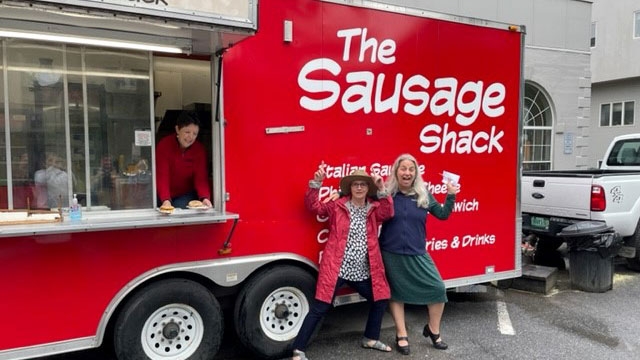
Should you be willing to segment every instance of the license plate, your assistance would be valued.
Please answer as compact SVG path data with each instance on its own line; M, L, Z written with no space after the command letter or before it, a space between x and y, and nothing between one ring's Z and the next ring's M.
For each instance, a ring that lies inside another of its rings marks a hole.
M549 219L547 218L532 216L531 219L531 226L535 228L547 230L549 229Z

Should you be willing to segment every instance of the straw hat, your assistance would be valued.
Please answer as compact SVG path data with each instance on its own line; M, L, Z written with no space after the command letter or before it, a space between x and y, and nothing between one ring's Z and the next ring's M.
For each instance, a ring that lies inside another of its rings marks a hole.
M340 182L340 189L343 195L351 195L351 185L353 181L365 181L368 185L368 191L367 195L370 197L376 197L377 193L377 187L374 182L373 178L364 170L357 169L352 171L350 175L343 177Z

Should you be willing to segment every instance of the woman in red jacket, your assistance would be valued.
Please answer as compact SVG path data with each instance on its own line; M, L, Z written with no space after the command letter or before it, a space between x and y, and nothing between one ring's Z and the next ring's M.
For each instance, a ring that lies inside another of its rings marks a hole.
M207 168L207 158L205 148L200 142L196 141L200 126L200 121L196 113L191 111L184 111L179 115L175 128L177 136L167 136L161 139L156 148L157 176L157 189L159 202L162 207L172 207L185 208L190 200L201 200L204 206L211 207L209 183Z
M390 347L379 341L381 323L390 295L378 242L378 229L380 224L393 216L393 205L391 197L384 191L384 185L380 177L371 178L364 170L357 170L340 180L340 187L344 197L336 201L324 203L319 200L319 190L326 175L325 170L326 166L323 162L315 173L305 197L305 206L317 215L329 217L330 232L322 255L316 289L315 300L311 307L293 344L293 360L307 360L304 352L307 344L316 327L331 307L332 300L337 289L346 283L368 301L370 308L364 335L361 342L362 347L386 352L391 351Z

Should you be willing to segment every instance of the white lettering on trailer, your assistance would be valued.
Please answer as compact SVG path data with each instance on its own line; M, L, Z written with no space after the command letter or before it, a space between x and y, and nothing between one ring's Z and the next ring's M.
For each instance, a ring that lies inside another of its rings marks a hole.
M438 183L434 185L434 184L429 181L428 180L425 184L428 190L433 194L444 194L448 193L448 190L446 184L442 183ZM462 189L462 184L457 184L459 190Z
M462 247L482 246L485 245L493 245L496 239L494 234L486 234L480 235L479 233L475 235L464 235L462 239Z
M492 126L490 134L483 131L475 133L471 130L464 130L457 132L449 131L448 124L444 124L444 128L435 124L431 124L424 127L420 134L420 139L423 144L419 150L424 153L433 153L439 150L441 154L447 152L460 154L483 153L502 152L503 148L499 141L504 135L504 131L501 130L496 133L496 125Z
M438 251L463 247L491 245L495 243L495 235L490 235L486 234L482 235L477 234L473 235L453 236L452 240L444 239L427 239L425 246L427 251ZM349 175L350 172L356 169L365 169L368 167L346 163L336 165L326 164L327 178L339 178ZM454 206L454 212L467 212L479 210L479 202L474 198L470 200L464 199L458 200ZM378 162L374 162L369 165L371 175L390 176L392 171L392 165L384 165ZM433 183L429 181L424 183L431 193L436 194L444 194L448 192L446 185L441 183ZM338 189L333 186L320 186L318 197L321 202ZM316 236L316 241L320 244L324 244L328 240L329 234L328 228L324 228L319 230ZM329 217L324 217L317 215L316 219L318 223L327 223ZM418 171L423 175L426 170L425 165L419 165ZM318 256L321 260L322 253Z
M426 243L426 250L429 251L445 250L449 247L448 240L442 239L438 239L432 238L431 240L427 240Z
M325 169L327 179L336 178L341 178L349 175L352 171L357 170L365 170L366 166L355 165L349 164L342 164L337 166L327 165Z
M467 212L478 211L479 209L479 203L475 198L471 200L470 201L466 199L465 199L458 201L454 204L454 212Z
M336 60L324 57L309 60L300 70L298 76L298 86L308 94L300 97L299 105L310 111L323 111L335 106L339 100L343 111L349 114L361 111L366 114L390 112L396 114L401 110L407 114L415 116L423 115L427 111L435 117L446 116L454 119L459 126L467 127L473 125L480 114L490 118L497 118L505 113L506 86L499 82L485 84L482 80L461 82L455 77L435 78L432 89L430 80L421 74L405 75L399 72L389 79L382 73L376 74L371 71L354 71L342 74L342 67ZM462 154L503 151L500 141L505 132L492 125L490 134L484 131L462 130L458 132L448 131L448 122L443 125L427 124L418 135L423 145L419 149L422 153L445 152ZM384 65L390 65L395 63L396 42L392 39L367 38L367 28L338 29L337 37L343 40L342 62L353 61L351 55L353 48L357 51L359 63L380 63ZM393 83L393 92L383 99L382 91L385 87L385 81ZM349 85L343 90L337 80L338 76L344 76L344 81Z
M497 117L504 114L505 109L502 103L506 95L506 87L500 83L493 83L483 92L483 81L464 83L458 92L458 80L451 77L435 79L435 91L431 99L428 90L430 86L429 80L421 75L412 75L403 83L404 75L400 73L395 75L393 93L386 99L382 99L382 91L386 78L385 74L375 74L368 71L355 71L345 74L346 83L353 84L346 88L341 99L342 109L348 114L362 111L366 114L388 112L399 113L401 98L405 100L402 109L405 113L416 116L422 115L427 109L434 116L448 115L455 118L456 123L462 126L468 126L474 123L481 112L488 117ZM315 71L325 70L336 77L342 70L338 63L328 58L319 58L307 62L300 71L298 77L298 86L309 93L329 93L326 97L317 99L306 96L300 97L300 106L311 111L321 111L334 107L341 94L341 88L339 83L324 76L322 80L308 78ZM471 92L475 93L472 99L465 101Z
M376 59L384 64L391 64L395 62L395 58L394 54L396 49L396 44L394 40L390 39L385 39L381 41L378 48L378 40L374 38L367 39L367 29L353 28L352 29L340 30L336 33L338 38L345 38L342 61L348 62L351 48L351 41L353 37L360 36L360 44L358 62L364 62L365 53L367 49L371 49L371 63L375 63Z
M378 175L383 177L391 175L393 166L391 165L383 165L379 163L374 163L370 165L369 171L371 175ZM420 174L424 174L425 172L425 165L419 165L418 170ZM446 186L443 185L445 189L445 193L446 191Z
M329 80L320 80L308 79L307 75L312 72L321 69L328 71L335 76L340 73L341 67L333 60L325 58L313 59L303 66L298 75L298 82L299 86L308 92L314 93L327 92L331 94L328 98L317 100L304 96L300 99L300 105L304 108L311 111L321 111L333 106L339 97L340 93L340 85L336 82Z
M377 175L383 177L390 176L392 171L392 165L384 165L377 163L375 163L370 166L369 174L373 175Z
M337 191L339 189L332 187L334 186L322 186L319 190L319 199L321 199L321 200L327 196L329 196L333 191ZM325 217L325 221L327 220Z
M481 246L485 246L494 245L496 242L496 238L495 234L484 234L482 235L478 234L473 235L453 236L450 245L452 249L464 248Z

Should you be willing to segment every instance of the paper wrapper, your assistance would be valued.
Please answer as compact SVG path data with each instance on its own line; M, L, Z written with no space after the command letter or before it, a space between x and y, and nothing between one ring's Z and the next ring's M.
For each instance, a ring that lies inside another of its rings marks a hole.
M442 171L442 183L445 183L450 182L454 185L458 185L460 177L460 175L446 171Z

